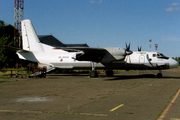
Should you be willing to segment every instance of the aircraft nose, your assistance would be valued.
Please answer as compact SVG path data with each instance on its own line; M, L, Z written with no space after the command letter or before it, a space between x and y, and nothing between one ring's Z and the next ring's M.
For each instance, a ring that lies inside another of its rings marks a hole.
M179 64L176 60L172 59L169 59L169 67L172 68L177 67Z

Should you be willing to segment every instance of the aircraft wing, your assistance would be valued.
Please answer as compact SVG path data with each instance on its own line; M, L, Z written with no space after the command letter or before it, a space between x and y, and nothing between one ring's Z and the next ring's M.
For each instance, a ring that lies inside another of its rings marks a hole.
M95 50L96 51L100 51L98 52L102 51L101 52L107 51L107 50L103 48L99 48L87 47L60 47L62 48L57 47L57 48L54 49L60 49L68 51L70 50L79 51L90 52L91 50L91 52Z
M31 51L24 50L20 48L13 47L5 45L1 46L3 47L13 51L20 52L29 52Z
M66 51L75 51L77 52L76 57L75 59L81 61L87 61L100 62L105 55L109 55L112 56L107 50L103 48L99 48L85 47L65 47L61 48L58 48Z

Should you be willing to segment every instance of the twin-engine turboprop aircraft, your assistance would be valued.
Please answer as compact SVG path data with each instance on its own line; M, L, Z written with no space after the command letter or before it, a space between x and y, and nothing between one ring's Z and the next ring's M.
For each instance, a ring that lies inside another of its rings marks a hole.
M130 49L130 45L126 45L126 49L122 48L102 48L80 47L71 47L57 48L41 43L36 33L30 20L23 20L21 26L22 24L22 31L23 49L19 49L11 47L5 46L11 49L16 50L19 57L21 59L27 60L35 62L41 63L41 65L46 66L48 70L46 71L49 71L56 68L65 69L88 69L92 68L91 72L89 73L90 77L94 77L99 76L95 69L106 69L106 75L108 76L112 76L113 74L113 69L119 69L132 70L130 69L139 70L145 70L149 69L154 70L158 70L161 72L157 74L157 77L162 77L161 69L169 69L178 66L178 62L170 58L166 57L162 54L157 52L151 52L131 51Z

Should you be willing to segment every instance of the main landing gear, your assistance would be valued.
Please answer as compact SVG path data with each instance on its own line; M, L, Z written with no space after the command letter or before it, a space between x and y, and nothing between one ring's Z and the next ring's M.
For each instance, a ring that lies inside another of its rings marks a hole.
M94 62L91 62L92 69L89 73L90 78L93 78L98 77L98 73L95 69L95 67Z
M93 70L89 72L90 79L91 78L99 77L98 76L98 72L95 70ZM113 70L107 70L105 71L106 75L106 76L110 77L114 75L114 74Z
M162 75L162 71L160 69L158 75L157 73L157 78L162 78L163 76Z
M98 76L98 72L95 70L93 70L89 72L90 79L91 78L99 77Z
M115 75L114 74L113 70L109 69L107 70L106 71L106 76L110 77L111 76Z
M92 69L89 73L90 78L93 78L98 77L98 73L95 68L94 62L92 62L91 65L92 65ZM107 76L113 76L114 74L113 70L109 69L108 69L105 71Z

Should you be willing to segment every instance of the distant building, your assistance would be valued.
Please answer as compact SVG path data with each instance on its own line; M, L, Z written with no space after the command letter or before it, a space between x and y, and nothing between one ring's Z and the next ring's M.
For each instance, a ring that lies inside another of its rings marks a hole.
M55 47L90 47L86 44L64 44L54 37L55 36L49 35L38 35L39 38L41 43L42 43Z
M42 43L56 47L68 47L65 45L53 36L51 35L38 35L39 38L41 43Z

